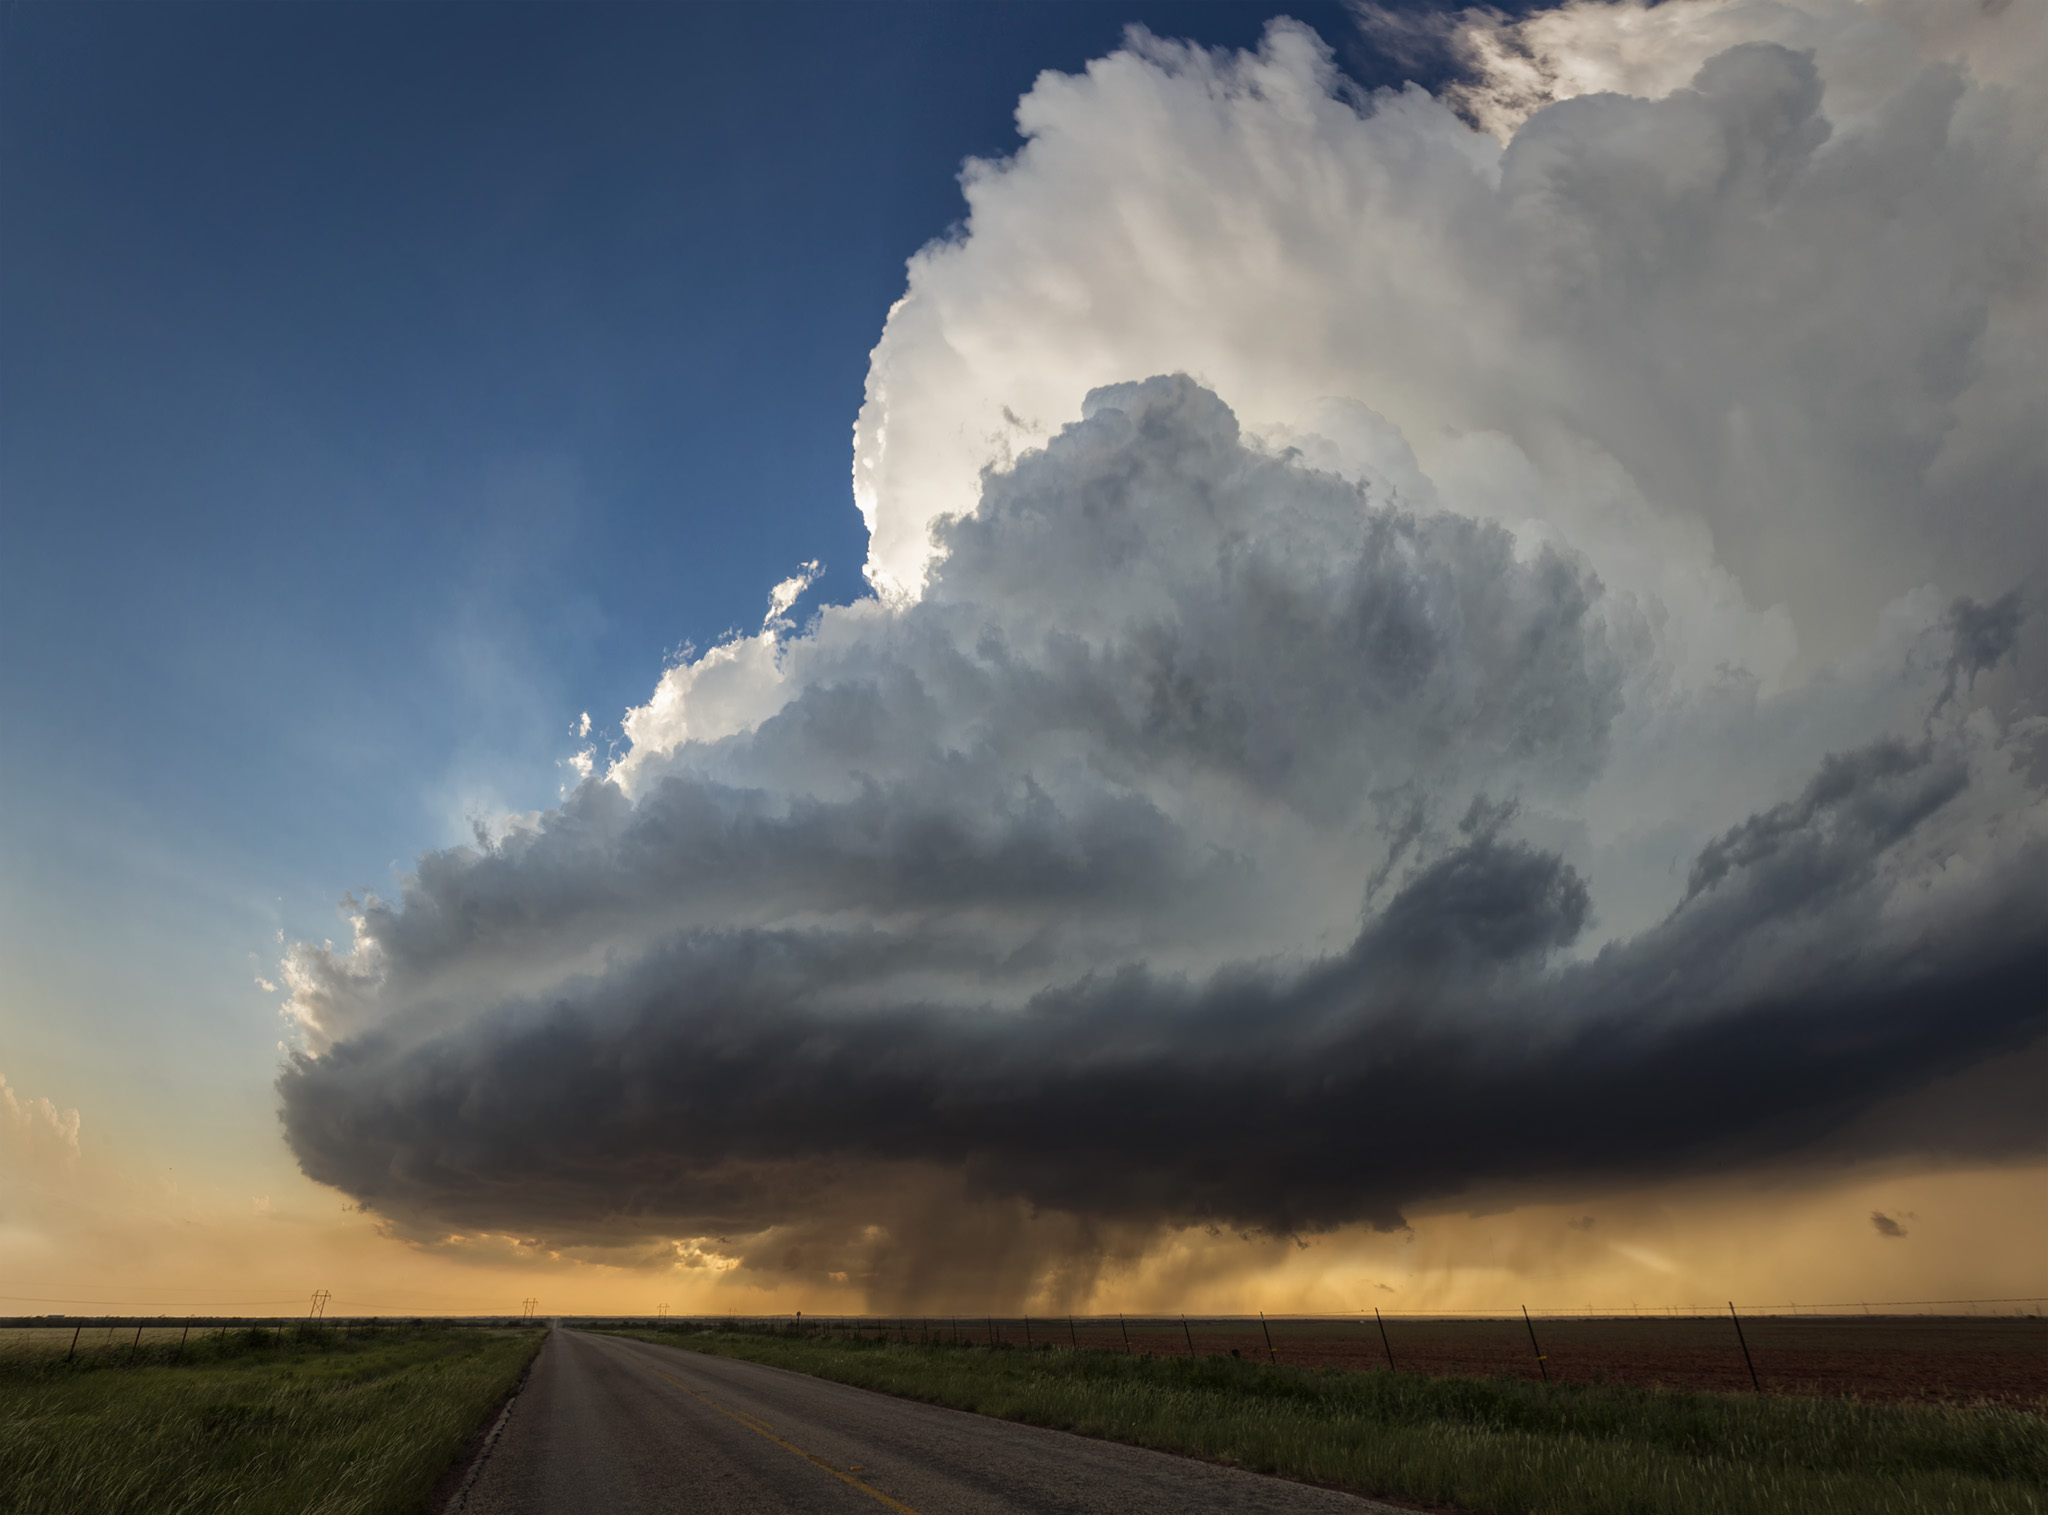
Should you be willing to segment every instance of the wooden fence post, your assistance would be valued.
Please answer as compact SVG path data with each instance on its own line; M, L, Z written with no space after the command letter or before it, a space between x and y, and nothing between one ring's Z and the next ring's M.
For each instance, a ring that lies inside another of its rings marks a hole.
M1182 1317L1185 1338L1187 1342L1188 1355L1191 1360L1194 1356L1191 1334L1185 1313Z
M1530 1339L1538 1362L1543 1382L1548 1382L1547 1367L1544 1356L1541 1352L1526 1305L1522 1305L1522 1310Z
M1119 1320L1127 1355L1131 1355L1132 1351L1127 1324L1124 1316L1120 1313Z
M1760 1393L1760 1384L1736 1310L1731 1300L1729 1304L1730 1314L1735 1326L1752 1382L1754 1391Z
M1269 1327L1262 1311L1259 1316L1269 1351L1269 1358L1273 1364L1277 1365L1277 1354L1274 1349Z

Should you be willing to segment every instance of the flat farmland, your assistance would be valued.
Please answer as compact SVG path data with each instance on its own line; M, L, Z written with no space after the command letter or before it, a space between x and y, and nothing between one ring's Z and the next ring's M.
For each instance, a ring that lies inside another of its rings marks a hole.
M819 1321L823 1328L873 1335L1063 1346L1165 1356L1235 1355L1258 1362L1268 1360L1268 1331L1273 1357L1287 1365L1370 1371L1392 1365L1400 1371L1442 1376L1538 1378L1545 1369L1553 1381L1729 1392L1750 1391L1751 1380L1735 1325L1727 1316L1536 1318L1533 1324L1544 1358L1541 1370L1522 1319L1388 1318L1384 1342L1375 1321L1277 1318L1262 1327L1257 1318L1023 1318L953 1317L881 1321ZM1769 1393L1857 1398L1874 1402L1993 1403L2036 1411L2048 1410L2048 1322L2036 1316L1763 1316L1741 1321L1760 1386Z

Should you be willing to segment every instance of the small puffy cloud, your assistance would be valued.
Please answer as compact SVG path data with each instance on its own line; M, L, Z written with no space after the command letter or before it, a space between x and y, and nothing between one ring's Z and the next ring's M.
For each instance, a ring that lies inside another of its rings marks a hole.
M776 584L770 591L769 608L764 624L772 626L783 623L796 602L811 586L822 572L822 564L815 559L802 565L798 573Z
M1881 1211L1872 1211L1870 1217L1872 1225L1879 1236L1890 1239L1904 1238L1908 1234L1906 1228L1897 1220Z
M794 621L816 563L773 588L760 630L679 660L624 722L625 755L503 834L424 856L393 897L352 904L349 943L292 947L283 971L305 1039L280 1080L286 1134L304 1169L423 1239L510 1233L540 1244L719 1258L734 1271L834 1278L904 1301L970 1276L983 1296L1071 1292L1166 1225L1301 1235L1455 1199L1849 1158L2001 1159L2042 1147L2028 1092L2048 1025L2048 634L2038 604L2043 286L2023 248L2043 216L2041 77L1985 59L2034 35L2001 13L1949 26L1923 5L1574 4L1528 25L1467 16L1442 36L1477 65L1452 98L1351 92L1312 33L1278 22L1255 54L1211 54L1147 38L1025 97L1017 157L969 167L966 234L921 252L874 355L854 460L877 596Z
M4 1141L8 1159L3 1177L31 1183L39 1173L68 1174L78 1158L80 1118L77 1109L61 1110L46 1097L22 1097L0 1075L0 1141Z
M824 570L815 559L773 587L760 631L750 636L732 635L702 656L683 656L662 678L648 704L627 713L623 729L631 747L613 768L610 777L629 789L647 757L687 742L708 742L745 731L775 711L784 699L780 649L791 628L789 612Z

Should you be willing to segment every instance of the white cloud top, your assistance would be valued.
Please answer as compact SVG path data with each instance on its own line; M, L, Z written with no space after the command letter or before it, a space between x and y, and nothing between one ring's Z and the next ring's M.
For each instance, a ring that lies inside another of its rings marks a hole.
M2048 239L2048 82L2019 60L2048 57L2039 7L1679 2L1573 6L1512 27L1471 19L1459 42L1488 69L1459 92L1505 143L1419 90L1356 100L1312 32L1277 22L1258 55L1217 55L1143 36L1078 77L1045 75L1017 111L1027 143L1010 161L969 165L966 235L923 251L876 350L855 444L855 488L874 529L869 574L884 588L914 592L930 559L929 524L972 500L978 472L1044 440L1095 386L1173 370L1198 376L1255 429L1297 425L1330 396L1359 401L1397 425L1450 507L1564 530L1610 580L1642 581L1607 554L1652 555L1705 582L1665 598L1675 612L1729 573L1749 606L1787 608L1814 665L1863 643L1883 606L1924 582L1988 596L2043 559L2037 496L2048 448L2024 401L2043 398L2048 322L2040 249ZM1724 648L1730 628L1716 619L1692 629Z

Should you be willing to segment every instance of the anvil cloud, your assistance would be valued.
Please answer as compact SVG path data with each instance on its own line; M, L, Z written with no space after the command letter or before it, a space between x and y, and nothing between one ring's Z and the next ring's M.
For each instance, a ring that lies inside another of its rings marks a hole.
M2048 1033L2048 643L2042 620L2048 110L2043 30L2021 7L1675 2L1569 6L1517 26L1474 15L1431 39L1467 60L1455 90L1358 96L1306 30L1276 22L1258 55L1214 56L1141 36L1079 77L1045 76L1020 107L1017 157L968 169L965 231L922 252L876 350L854 449L875 597L793 620L810 570L774 590L764 628L674 667L626 725L631 750L551 809L422 860L394 899L363 902L346 948L298 946L287 967L305 1042L281 1078L286 1133L304 1168L420 1237L479 1230L598 1245L713 1236L768 1268L767 1236L917 1224L904 1193L1025 1206L1073 1228L1214 1223L1283 1233L1369 1222L1464 1193L1900 1153L1994 1159L2040 1149L2014 1074Z

